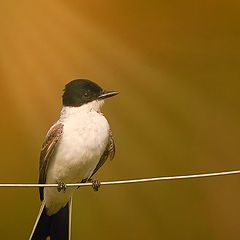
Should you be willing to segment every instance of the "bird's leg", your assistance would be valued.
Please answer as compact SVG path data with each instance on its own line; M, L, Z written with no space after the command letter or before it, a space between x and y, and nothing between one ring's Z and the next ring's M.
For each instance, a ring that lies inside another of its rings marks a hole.
M81 183L85 183L88 182L92 183L92 187L94 191L98 191L99 187L100 189L101 183L99 180L93 179L88 179L86 178L82 180ZM78 188L80 187L79 185Z
M61 191L65 192L67 187L66 188L66 184L63 182L57 182L58 186L57 187L58 192L62 192Z
M99 187L100 189L101 183L99 180L95 179L87 179L89 180L87 181L92 183L92 187L94 191L98 191Z

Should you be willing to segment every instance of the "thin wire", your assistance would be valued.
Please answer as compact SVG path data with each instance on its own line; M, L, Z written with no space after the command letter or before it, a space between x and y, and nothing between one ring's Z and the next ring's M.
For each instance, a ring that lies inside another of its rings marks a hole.
M213 177L229 175L240 174L240 170L232 170L234 171L214 172L210 173L192 174L187 175L167 176L150 178L134 179L126 180L108 181L100 182L101 186L104 185L113 185L139 183L150 182L161 181L174 180L187 179L198 178ZM18 183L0 183L0 187L58 187L58 184L38 184L24 183L26 184ZM76 187L90 186L94 185L90 182L87 183L68 183L67 182L66 187Z
M71 240L71 236L72 226L72 209L73 203L72 205L73 201L73 199L71 196L69 203L69 226L68 224L69 233L68 240Z

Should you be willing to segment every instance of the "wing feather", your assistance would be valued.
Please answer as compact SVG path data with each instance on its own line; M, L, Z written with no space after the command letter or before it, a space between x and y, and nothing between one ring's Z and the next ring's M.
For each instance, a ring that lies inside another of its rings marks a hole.
M48 132L44 142L42 146L40 155L39 174L39 183L45 183L46 181L46 179L48 167L54 152L58 143L61 138L63 130L63 124L58 122L52 126ZM40 199L43 200L43 187L39 187Z
M94 174L101 168L108 158L110 158L111 161L114 158L115 154L115 144L114 140L111 129L109 132L109 141L106 148L99 161L97 165L89 179L91 179Z

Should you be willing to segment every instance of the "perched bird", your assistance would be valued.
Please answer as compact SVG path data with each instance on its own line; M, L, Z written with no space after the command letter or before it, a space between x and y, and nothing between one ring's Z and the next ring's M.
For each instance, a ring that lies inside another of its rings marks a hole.
M69 240L71 232L71 198L73 193L76 188L66 188L65 183L70 183L85 182L90 181L92 177L105 162L108 158L113 159L115 152L115 146L111 130L108 122L101 111L104 99L114 96L119 93L115 91L105 91L95 83L89 80L83 79L78 79L70 82L65 86L64 93L62 97L63 107L59 119L50 129L47 134L41 150L39 169L39 183L57 183L59 188L49 187L40 187L39 190L42 203L39 213L30 237L31 240L45 240L49 235L51 240ZM94 187L96 191L99 186L96 180Z

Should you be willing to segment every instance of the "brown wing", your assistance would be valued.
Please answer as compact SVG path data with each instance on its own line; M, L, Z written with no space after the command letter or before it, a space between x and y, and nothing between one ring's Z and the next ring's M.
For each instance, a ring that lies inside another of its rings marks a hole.
M106 161L108 158L109 157L111 161L114 158L115 154L115 146L114 139L112 135L112 131L110 129L109 134L109 141L107 146L98 163L92 174L89 179L93 178L92 177Z
M49 164L49 163L57 145L62 135L63 129L63 124L61 123L57 123L52 126L47 134L47 135L43 144L42 147L40 155L39 174L39 183L45 183L46 181L46 177ZM43 200L43 187L39 187L40 199Z

